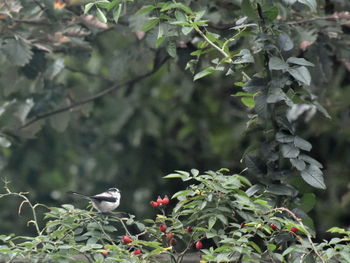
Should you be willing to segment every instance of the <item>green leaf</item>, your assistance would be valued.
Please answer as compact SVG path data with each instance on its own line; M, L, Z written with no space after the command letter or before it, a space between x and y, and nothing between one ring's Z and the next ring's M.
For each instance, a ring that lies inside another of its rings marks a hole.
M85 5L84 10L84 14L87 14L94 5L94 3L89 3Z
M246 106L250 108L256 107L255 106L255 102L254 97L244 97L242 98L241 99L242 103Z
M243 0L241 4L241 8L244 15L250 18L257 19L258 17L258 15L256 9L254 8L253 7L250 1L251 0Z
M237 57L241 57L233 61L234 64L252 63L254 63L255 62L254 58L251 54L250 50L246 49L242 49L239 53L234 56Z
M289 35L285 33L281 33L278 38L277 41L278 46L284 51L288 51L292 49L294 47L294 43L293 42L289 36Z
M170 43L169 41L166 47L166 50L171 57L176 58L177 53L176 46L175 42L174 41L170 41Z
M266 166L262 160L257 156L253 154L246 154L244 158L246 166L247 166L248 170L248 172L256 176L261 176L265 174L266 174L267 170Z
M211 230L215 224L217 219L215 216L213 216L209 218L208 225L208 229Z
M260 184L256 184L252 186L245 191L246 194L250 197L254 195L255 193L259 192L263 192L265 189L266 188L262 185Z
M283 157L288 158L295 158L299 156L300 150L297 148L293 146L295 145L289 144L282 144L280 150L281 148L281 152L283 156Z
M305 193L300 200L300 203L299 208L303 210L306 213L310 212L314 207L316 203L316 198L314 193Z
M271 7L264 11L263 12L264 17L265 17L272 21L276 19L277 18L279 13L279 9L275 6L271 6Z
M304 161L299 159L300 158L292 159L294 158L290 159L291 164L297 169L297 170L302 171L306 168L306 165Z
M160 12L164 12L172 9L181 9L188 14L193 14L193 11L190 9L191 8L181 3L171 3L166 5L162 8L161 8Z
M139 10L136 14L136 15L140 15L149 13L153 10L156 9L156 6L150 5L146 6L145 6Z
M295 136L294 141L294 145L298 148L306 151L310 151L312 148L312 144L307 141L303 139L298 136Z
M316 0L299 0L297 1L303 4L308 6L312 12L316 12L317 10L317 4Z
M10 63L17 66L23 66L27 64L33 56L33 52L31 51L31 47L28 43L21 39L16 39L12 38L10 39L6 39L0 50L4 53Z
M215 68L211 66L206 68L203 71L199 72L196 74L195 73L194 80L195 81L208 75L212 74L215 70Z
M297 191L293 187L286 185L278 184L280 185L274 184L270 185L269 186L266 190L268 192L277 195L295 196L297 195Z
M316 188L322 189L326 189L325 182L324 184L323 174L322 172L317 166L313 165L309 165L305 170L301 172L301 175L304 181L310 185Z
M311 83L311 76L309 71L305 66L301 66L299 67L293 68L289 68L287 71L297 80L307 85L310 85Z
M115 22L115 23L119 23L118 22L121 12L122 8L122 4L120 4L114 8L113 13L113 18Z
M326 231L332 233L345 234L349 235L350 233L350 232L349 232L342 228L337 227L333 227L329 229Z
M277 57L271 57L269 60L269 69L272 70L287 70L289 67L287 63L281 59Z
M159 18L154 18L156 19L152 19L146 22L142 29L143 32L146 32L150 30L156 26L159 22Z
M287 60L288 63L304 66L310 66L314 67L315 65L312 63L308 61L303 58L291 57L290 56Z
M101 10L100 8L97 8L97 17L101 22L106 24L107 23L107 19L105 15Z

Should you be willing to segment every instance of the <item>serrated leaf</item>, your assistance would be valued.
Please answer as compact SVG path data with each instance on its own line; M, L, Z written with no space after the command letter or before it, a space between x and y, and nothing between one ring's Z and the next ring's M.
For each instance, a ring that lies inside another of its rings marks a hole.
M294 141L294 145L298 148L306 151L310 151L312 148L312 144L307 141L303 139L298 136L295 136Z
M281 59L277 57L274 56L269 59L269 69L272 70L287 70L289 67L287 63Z
M197 73L194 77L194 81L195 81L208 75L212 74L215 70L215 68L213 67L208 67L206 68L202 71Z
M317 10L317 4L316 0L299 0L297 1L303 4L308 6L312 12L316 12Z
M107 19L105 15L100 8L98 8L96 9L97 13L97 17L99 20L100 21L105 24L107 23Z
M281 152L283 156L283 157L288 158L297 158L300 152L300 150L293 145L291 144L282 144L280 150L281 148Z
M293 159L290 159L291 164L292 164L297 170L302 171L306 168L306 165L304 161L297 158L295 159L291 158Z
M28 43L21 39L16 39L13 38L5 40L5 44L2 45L1 50L5 55L11 64L18 66L23 66L27 64L33 56L33 52L31 51L31 47Z
M115 22L115 23L119 23L118 22L121 12L122 8L122 4L120 4L114 8L113 13L113 18Z
M309 71L305 66L301 66L299 67L293 68L289 68L287 71L297 80L307 85L310 85L311 83L311 76Z
M322 171L316 166L314 165L309 165L305 170L301 172L301 175L304 181L310 185L316 188L321 189L326 189L326 187L325 185Z
M315 65L312 63L308 61L303 58L291 57L290 56L287 60L287 64L288 63L304 66L310 66L314 67Z
M281 33L278 38L277 41L278 45L283 51L287 51L291 50L294 46L294 44L292 40L289 36L289 35L285 33Z

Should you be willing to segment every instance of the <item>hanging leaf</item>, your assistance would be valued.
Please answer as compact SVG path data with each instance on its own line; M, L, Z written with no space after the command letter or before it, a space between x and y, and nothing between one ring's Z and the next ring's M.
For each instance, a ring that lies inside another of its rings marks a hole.
M107 23L107 19L105 15L101 10L100 8L97 8L97 17L101 22L105 24Z
M293 146L295 145L289 144L284 144L282 145L281 146L281 152L283 156L283 157L288 158L295 158L299 156L300 150L297 148Z
M306 151L310 151L312 149L312 145L307 141L303 139L298 136L295 136L294 141L294 145L298 148Z
M166 47L166 50L171 57L175 58L177 54L176 46L175 42L171 41L169 42L168 43Z
M293 68L289 68L287 71L297 80L307 85L310 85L311 83L311 76L309 71L305 66L301 66L299 67Z
M311 166L311 164L316 166L321 169L322 167L323 169L323 165L313 158L309 156L304 154L300 154L298 158L301 160L302 160L310 164Z
M159 22L159 19L157 18L155 19L154 19L147 21L145 25L143 26L142 31L145 32L149 31L150 30L156 26Z
M289 67L287 63L281 59L277 57L274 56L269 59L269 69L272 70L287 70Z
M326 189L325 182L324 184L323 174L322 172L317 166L313 165L309 165L305 170L301 172L301 175L304 181L310 185L316 188L322 189Z
M250 173L256 176L262 176L266 174L267 170L266 166L262 160L256 155L252 154L246 154L244 158L246 166L247 166L249 174Z
M297 169L297 170L302 171L306 168L306 165L304 161L299 159L300 158L292 159L294 158L290 159L291 164Z
M1 48L1 50L6 56L9 62L17 66L23 66L27 64L33 56L33 52L31 51L31 47L28 43L21 39L17 39L11 38L12 39L7 39Z
M202 71L198 73L194 76L194 81L195 81L208 75L212 74L215 70L215 68L213 67L208 67L206 68Z
M122 8L122 4L120 4L114 8L113 13L113 18L115 22L115 23L119 23L118 22L121 12Z

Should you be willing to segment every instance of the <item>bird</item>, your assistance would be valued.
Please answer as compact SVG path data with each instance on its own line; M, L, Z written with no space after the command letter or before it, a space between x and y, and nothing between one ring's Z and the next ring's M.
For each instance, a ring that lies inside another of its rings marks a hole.
M115 188L111 188L106 191L102 193L94 195L91 196L72 191L66 192L69 194L78 196L91 201L92 202L92 206L99 212L104 213L110 212L115 209L120 205L121 193L119 189Z

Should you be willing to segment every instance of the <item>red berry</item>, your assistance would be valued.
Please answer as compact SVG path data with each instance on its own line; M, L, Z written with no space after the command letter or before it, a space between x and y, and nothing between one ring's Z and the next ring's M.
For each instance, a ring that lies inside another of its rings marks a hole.
M174 233L170 232L166 234L166 239L169 244L170 242L170 240L174 238L173 237L176 235Z
M171 246L175 246L177 243L176 239L174 238L172 238L169 243Z
M151 201L151 206L154 207L158 207L159 205L159 203L154 201Z
M246 227L246 225L247 224L243 223L239 226L242 228Z
M132 242L132 239L128 236L123 236L122 238L122 242L126 244L128 244Z
M201 241L200 240L196 242L195 245L196 249L198 250L202 249L203 245Z
M143 252L139 249L135 249L133 252L134 255L139 255Z
M187 232L190 233L194 230L190 227L192 226L187 226L186 229Z
M163 204L163 200L159 195L156 201L158 204L158 205L162 205Z
M109 252L108 250L104 250L106 251L102 251L101 253L103 256L107 256Z
M273 230L277 230L279 228L274 224L270 224L270 226Z
M162 204L165 205L169 204L170 201L167 195L165 195L165 196L162 200Z
M294 227L293 227L289 230L292 232L296 234L299 230L298 228Z
M165 232L167 228L168 227L164 224L163 224L159 226L159 228L161 232Z

